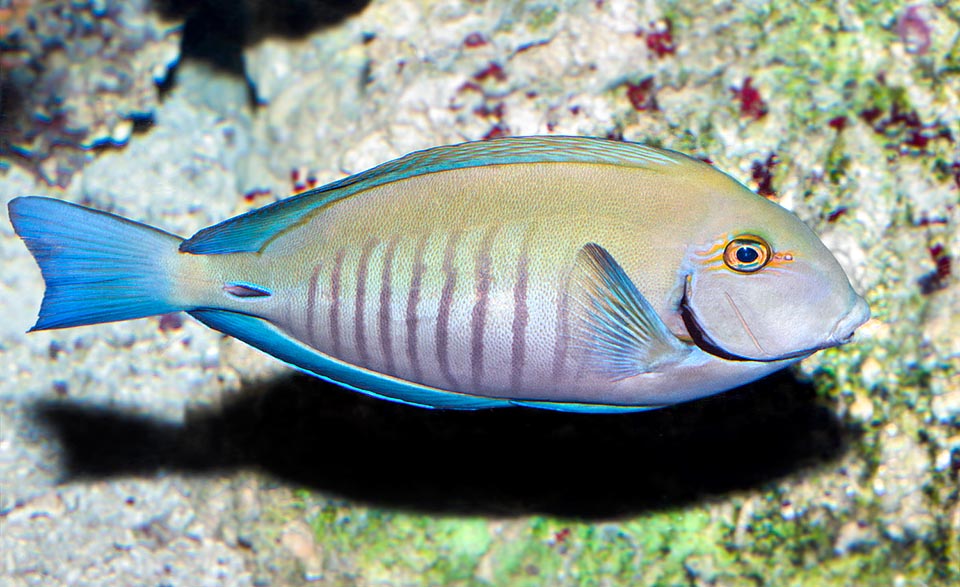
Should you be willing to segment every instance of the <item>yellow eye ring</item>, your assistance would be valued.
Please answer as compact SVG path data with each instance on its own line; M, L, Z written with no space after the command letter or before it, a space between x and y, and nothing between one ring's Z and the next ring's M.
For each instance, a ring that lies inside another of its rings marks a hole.
M741 235L730 241L724 249L723 258L725 265L732 270L741 273L750 273L758 271L766 265L772 257L772 253L770 247L766 241L754 235Z

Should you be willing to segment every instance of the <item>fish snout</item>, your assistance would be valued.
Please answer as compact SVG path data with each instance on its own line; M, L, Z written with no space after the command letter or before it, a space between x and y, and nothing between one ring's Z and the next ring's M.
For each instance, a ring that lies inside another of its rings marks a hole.
M871 315L869 307L863 297L856 295L856 300L851 308L835 325L829 337L829 341L837 345L846 343L851 340L856 329L867 321Z

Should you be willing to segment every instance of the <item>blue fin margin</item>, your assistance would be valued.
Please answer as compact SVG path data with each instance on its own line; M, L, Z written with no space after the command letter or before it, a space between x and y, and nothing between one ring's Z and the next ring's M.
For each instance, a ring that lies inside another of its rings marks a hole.
M200 309L188 312L205 325L234 337L301 370L319 378L367 395L416 407L467 410L507 407L525 407L587 413L619 413L644 411L660 406L619 406L533 400L517 400L483 397L445 391L415 384L359 368L327 356L293 339L262 318L224 310Z
M648 406L624 406L600 404L592 404L527 400L523 401L517 400L511 400L511 404L515 406L566 412L573 412L593 414L614 414L633 413L653 410L665 407L660 405Z
M512 137L440 147L415 152L365 171L246 213L202 230L181 245L181 251L194 254L223 254L239 252L258 252L279 234L302 221L321 208L365 190L393 182L431 173L483 166L531 163L583 163L616 165L649 169L660 169L681 164L705 164L678 153L628 142L586 137L545 136L541 137Z
M509 406L509 401L448 392L418 385L359 368L327 356L295 340L264 319L253 316L223 310L201 309L188 312L194 317L208 326L237 338L305 372L344 387L372 396L420 407L459 409L478 409Z

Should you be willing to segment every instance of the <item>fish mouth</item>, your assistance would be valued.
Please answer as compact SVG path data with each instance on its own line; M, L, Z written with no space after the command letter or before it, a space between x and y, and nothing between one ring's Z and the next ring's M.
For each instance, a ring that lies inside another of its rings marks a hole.
M857 295L853 307L842 317L838 321L832 330L828 340L834 346L847 343L851 341L857 328L864 324L871 317L871 312L867 303L861 296Z
M681 318L691 338L696 346L707 353L728 361L774 362L787 360L804 358L820 350L843 344L833 339L833 333L825 344L801 350L771 357L754 357L736 354L725 349L716 342L699 322L695 313L689 303L688 289L689 289L689 276L685 281L683 293L679 306ZM842 333L848 322L844 321L850 316L855 314L852 310L838 322L833 331ZM855 316L849 323L855 322ZM848 336L853 336L851 331ZM861 324L857 323L854 328Z

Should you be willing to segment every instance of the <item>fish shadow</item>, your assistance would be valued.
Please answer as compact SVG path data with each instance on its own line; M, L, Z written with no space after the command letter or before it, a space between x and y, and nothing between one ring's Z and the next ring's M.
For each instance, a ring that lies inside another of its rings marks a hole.
M257 468L288 482L382 507L428 513L508 516L541 513L587 519L612 518L683 505L763 485L801 470L822 466L840 458L856 438L856 430L844 426L809 384L786 372L712 398L647 413L612 415L571 414L521 408L465 412L426 410L375 400L300 374L247 387L220 407L190 410L182 424L68 400L40 403L33 407L34 418L61 444L64 481L162 473L217 474L240 468Z
M243 50L268 38L301 39L316 31L336 26L348 18L362 12L371 0L152 0L152 7L162 18L173 21L183 21L183 26L179 60L170 67L164 80L159 83L161 96L165 96L175 84L179 63L184 60L199 61L219 71L246 81L253 105L258 105L257 91L247 74Z

